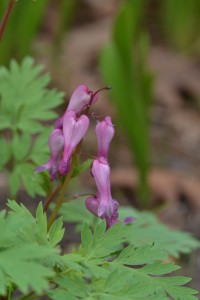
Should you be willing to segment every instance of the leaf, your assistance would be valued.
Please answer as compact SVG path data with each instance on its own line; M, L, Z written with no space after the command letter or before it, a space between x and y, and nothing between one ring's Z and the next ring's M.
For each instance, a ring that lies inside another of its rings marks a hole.
M93 243L93 237L92 232L88 225L84 224L81 232L81 238L82 244L84 248L86 251L87 252L92 249Z
M20 166L18 166L10 173L9 180L9 187L11 194L12 195L16 195L16 194L20 187L21 182L20 178L21 172L20 170Z
M2 168L9 160L11 156L11 149L10 145L4 138L0 138L0 158L1 156L0 163L0 168ZM1 124L1 120L0 122Z
M12 151L15 158L20 162L24 160L28 154L31 146L31 138L30 134L27 134L25 133L20 136L16 134L13 139L12 142Z
M39 226L40 233L45 236L47 235L47 220L46 213L44 213L43 209L42 202L40 202L36 211L36 220Z
M24 163L20 165L19 164L20 170L20 176L27 192L31 197L33 197L37 194L40 195L45 196L46 194L43 188L42 188L38 177L34 172L35 166L30 163Z
M125 265L134 265L149 264L155 261L160 261L167 258L167 253L166 253L162 250L153 244L154 245L147 245L139 247L132 246L132 245L125 248L120 254L115 261L117 263Z
M27 293L29 288L33 288L38 294L44 289L48 287L48 283L47 278L53 275L53 272L48 268L41 265L37 260L38 259L44 258L50 254L52 254L52 251L53 250L32 244L23 244L19 247L9 248L5 250L0 252L0 271L1 275L0 275L3 279L4 285L6 285L7 281L6 277L8 276L11 278L12 282L16 284L23 293ZM2 294L3 292L3 288L0 292Z
M85 162L80 165L79 165L75 168L72 176L73 178L78 176L83 173L90 168L91 165L93 160L91 159L87 159Z
M63 289L59 288L57 288L53 290L48 293L48 296L51 298L49 299L56 300L75 300L74 296L67 291Z
M48 142L47 142L50 129L46 130L43 121L54 120L57 116L54 110L57 106L61 104L64 99L64 92L59 92L55 89L47 89L50 82L50 78L49 74L40 74L44 66L35 66L33 58L27 57L19 64L14 60L11 61L9 69L2 66L0 68L0 130L9 128L11 132L11 152L8 144L4 140L0 140L0 155L2 152L2 158L0 165L2 167L8 162L12 155L14 156L11 173L10 186L12 194L16 194L20 186L21 178L28 194L33 197L36 195L45 195L45 188L41 187L41 176L39 181L32 173L35 167L32 163L39 164L43 163L48 159L49 153ZM23 177L19 176L20 171Z
M129 243L138 247L146 244L150 244L155 243L156 246L164 250L170 255L174 257L179 257L179 253L189 253L190 251L199 247L200 243L188 233L182 232L168 228L167 226L162 224L157 220L156 216L149 212L140 212L132 208L120 208L119 212L122 219L126 216L133 216L137 221L133 225L132 230L128 238Z
M50 228L49 232L49 236L50 244L53 246L57 245L62 239L64 234L64 228L61 226L63 226L62 217L61 217L54 221L54 222Z
M63 217L64 221L71 222L81 223L85 223L92 224L94 217L86 208L83 199L76 199L78 200L68 202L63 204L61 208L61 213Z
M76 276L76 280L74 280L68 277L64 277L56 279L56 283L60 285L59 286L69 291L69 293L75 296L80 297L85 297L86 295L86 291L87 289L85 285L84 281L77 277Z
M16 285L22 293L27 293L31 289L38 294L49 286L49 280L54 274L53 269L58 260L58 254L56 249L50 244L47 229L47 222L45 214L43 212L42 204L40 203L37 209L36 216L36 220L23 204L19 205L14 201L9 200L8 203L10 210L8 214L0 212L0 276L1 280L0 287L0 294L5 296L8 283L10 282Z
M101 261L101 258L110 256L116 251L120 249L122 244L126 239L126 235L128 234L129 230L128 228L123 225L125 224L119 223L114 225L105 232L107 233L102 234L103 228L105 231L105 222L101 222L95 226L100 227L100 229L95 229L95 232L99 232L100 236L95 235L95 244L94 241L93 234L90 228L85 224L82 231L81 237L84 255L88 261L89 260L96 259L97 261Z
M45 128L42 132L42 133L38 135L34 142L32 150L29 157L35 164L39 164L43 163L49 159L49 155L50 153L48 143L48 138L52 128Z
M147 265L140 269L140 271L145 272L147 274L154 275L158 275L167 274L177 270L181 268L180 267L171 263L170 264L166 264L158 262L156 263L152 263L154 264Z
M9 200L8 205L11 210L9 213L13 218L17 218L24 219L25 225L23 231L20 231L20 227L17 229L18 235L15 231L15 236L19 236L24 241L28 242L37 243L41 245L49 246L50 248L54 248L55 245L62 239L64 231L62 227L63 223L61 218L55 221L52 225L49 232L47 232L47 220L46 215L43 211L42 203L40 202L37 208L36 213L36 218L34 218L30 212L26 208L23 204L18 204L14 201Z
M149 137L149 109L152 97L152 77L147 70L146 63L148 51L148 38L141 28L141 24L143 20L144 9L143 9L145 1L139 0L133 1L126 1L122 3L114 23L113 30L113 37L111 42L103 49L100 61L101 70L104 80L114 87L111 91L111 96L117 108L120 120L130 141L130 145L134 154L140 177L140 199L148 200L149 192L147 177L150 164Z

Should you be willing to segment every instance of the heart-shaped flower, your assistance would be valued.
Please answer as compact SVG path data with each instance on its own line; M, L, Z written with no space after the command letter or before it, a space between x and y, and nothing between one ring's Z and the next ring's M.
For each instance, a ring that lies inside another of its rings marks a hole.
M34 172L36 173L41 172L47 170L49 170L51 180L54 180L56 177L58 166L61 156L63 152L64 146L64 138L62 130L58 129L54 129L51 133L49 137L48 142L50 150L50 158L48 162L44 164L37 167Z
M73 111L67 111L65 114L63 121L63 125L64 145L64 149L63 156L59 164L58 170L59 172L62 176L66 175L69 170L70 166L70 162L71 156L74 150L86 133L89 126L89 119L86 115L82 115L78 118L76 117L76 113Z

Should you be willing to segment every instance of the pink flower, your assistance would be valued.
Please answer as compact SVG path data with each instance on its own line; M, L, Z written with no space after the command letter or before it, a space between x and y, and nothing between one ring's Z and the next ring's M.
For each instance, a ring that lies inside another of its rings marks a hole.
M76 117L76 113L73 111L67 111L65 114L63 121L63 125L64 145L64 149L63 156L59 164L58 169L59 173L63 176L66 175L69 170L70 166L70 160L73 152L76 147L82 139L84 136L89 126L89 120L87 116L86 115L82 115L78 118Z
M49 170L51 180L53 180L56 178L57 170L61 155L63 151L64 147L64 138L62 130L58 129L54 129L51 133L49 137L48 142L50 150L50 158L48 162L44 164L37 167L34 172L35 173L41 172L45 170Z
M91 105L95 103L98 99L98 95L96 94L93 98L93 92L89 90L89 88L85 85L81 85L76 88L71 97L69 103L67 110L67 111L72 110L76 112L77 113L81 112L84 109L90 104ZM92 101L91 103L89 102Z
M112 139L115 131L110 117L108 115L103 121L98 123L96 126L95 130L98 142L98 158L103 157L107 160L109 146Z
M97 188L97 192L96 197L90 197L86 199L86 206L90 212L99 217L106 220L107 224L107 228L118 222L118 203L117 201L112 199L110 185L110 168L108 163L105 158L101 157L100 159L96 160L93 161L92 167L91 171L96 183Z
M90 91L86 85L79 85L74 91L71 97L66 111L63 116L56 120L55 124L55 128L59 128L62 129L63 125L64 115L65 117L66 112L70 111L74 111L77 114L84 110L89 104L91 105L95 103L98 99L98 94L94 95L94 92Z
M101 218L106 220L107 228L111 228L110 227L118 222L118 208L119 204L116 200L112 199L112 214L108 215L105 213L99 217ZM99 203L100 201L98 197L90 197L88 198L87 198L85 203L88 210L94 215L98 217L99 218L98 211Z

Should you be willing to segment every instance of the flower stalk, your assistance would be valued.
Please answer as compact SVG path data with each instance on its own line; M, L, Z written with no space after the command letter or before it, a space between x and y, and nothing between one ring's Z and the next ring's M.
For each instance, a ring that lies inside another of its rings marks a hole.
M5 31L6 25L7 27L8 20L13 8L15 1L16 0L10 0L7 7L2 20L0 26L0 42L2 41L3 35Z
M63 203L65 199L65 194L68 187L68 185L73 174L73 172L78 162L78 158L80 153L82 142L82 140L77 146L73 157L69 172L65 178L64 182L62 186L60 196L59 196L55 207L48 221L48 229L50 228L56 218ZM54 199L53 197L52 200ZM51 203L50 201L49 204Z

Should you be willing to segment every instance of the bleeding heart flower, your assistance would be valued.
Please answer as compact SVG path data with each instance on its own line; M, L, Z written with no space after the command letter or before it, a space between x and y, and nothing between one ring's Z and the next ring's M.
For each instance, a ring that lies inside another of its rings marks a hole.
M119 204L116 200L112 199L111 203L112 207L112 214L109 214L109 216L106 212L100 216L101 219L105 219L106 220L107 228L108 228L117 223L118 221L118 208ZM85 204L88 210L94 215L98 217L99 217L98 213L98 209L100 204L100 200L97 195L96 197L88 197L86 200Z
M71 97L66 111L63 116L56 120L55 124L55 128L59 128L62 129L63 125L64 115L65 117L66 112L70 111L74 111L77 114L84 110L89 104L91 105L95 103L98 99L98 94L94 94L94 92L90 91L86 85L79 85L74 91Z
M44 164L37 167L34 172L36 173L41 172L45 170L49 170L51 180L54 180L56 177L58 166L64 147L64 138L62 130L58 129L54 129L51 133L49 137L48 142L50 150L50 158L48 162Z
M115 131L110 117L108 115L103 121L98 123L96 126L95 130L98 142L98 158L103 157L107 160L109 146L112 139Z
M69 170L70 166L70 160L73 152L76 147L82 139L87 131L87 130L89 126L89 119L86 115L82 115L78 118L76 117L76 113L73 111L67 111L65 114L63 121L63 125L64 145L64 149L63 156L59 164L58 170L59 172L62 176L66 175Z
M112 199L110 185L110 168L108 162L104 159L106 158L101 157L100 159L96 160L93 161L92 167L91 171L96 183L97 188L97 192L96 197L90 197L86 199L86 206L90 212L99 217L106 220L107 224L107 228L118 222L118 203L116 200Z

